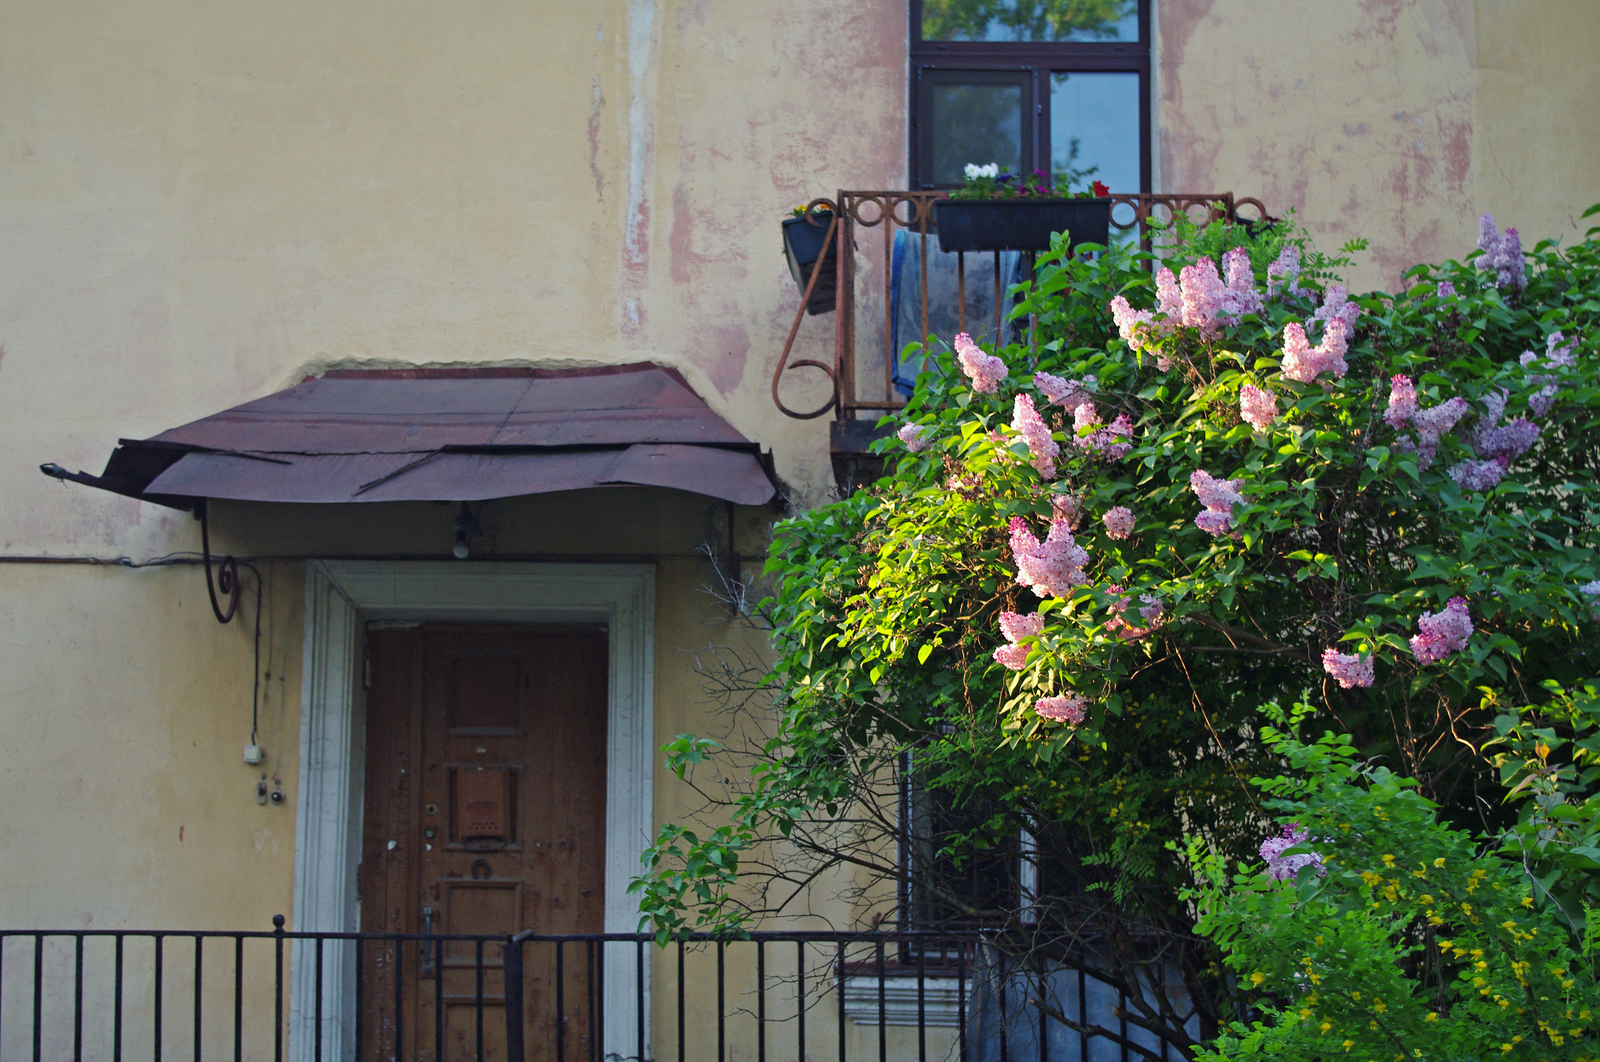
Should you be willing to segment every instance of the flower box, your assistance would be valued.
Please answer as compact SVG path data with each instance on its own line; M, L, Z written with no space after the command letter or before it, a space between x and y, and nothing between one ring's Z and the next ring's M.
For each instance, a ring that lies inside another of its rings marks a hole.
M1072 246L1084 243L1108 244L1112 201L1108 198L1030 198L996 199L944 199L934 205L940 249L945 252L1006 250L1041 251L1050 249L1052 233L1069 232Z
M835 241L825 240L833 213L820 211L811 215L785 219L782 223L785 253L792 277L803 296L814 267L821 271L806 307L808 314L815 315L833 311L835 307L837 282Z

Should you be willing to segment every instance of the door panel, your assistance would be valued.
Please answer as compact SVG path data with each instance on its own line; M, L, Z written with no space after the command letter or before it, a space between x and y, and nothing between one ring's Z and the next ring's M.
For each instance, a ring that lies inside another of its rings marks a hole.
M369 630L368 747L361 897L363 931L503 935L524 930L547 934L603 931L607 644L604 631L592 629L436 625ZM363 1029L368 1058L402 1057L447 1062L478 1058L480 1024L484 1059L504 1059L503 956L499 940L367 946L363 971ZM576 963L564 964L564 1021L556 1015L553 965L530 948L525 972L528 1058L554 1058L559 1028L571 1058L587 1053L590 1026L584 970ZM394 989L396 969L401 989L397 1006Z

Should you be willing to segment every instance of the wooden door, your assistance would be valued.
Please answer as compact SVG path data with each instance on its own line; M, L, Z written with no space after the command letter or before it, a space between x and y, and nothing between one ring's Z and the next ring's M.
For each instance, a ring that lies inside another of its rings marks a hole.
M603 629L432 625L403 628L379 625L368 631L369 679L360 926L367 932L510 934L529 929L542 935L603 932L607 641ZM367 1057L462 1062L481 1058L504 1060L502 948L494 941L483 943L481 1008L477 944L462 940L433 947L415 942L363 945L362 982L363 1054ZM585 949L567 946L557 1015L553 948L530 946L525 952L526 1044L528 1059L556 1058L556 1036L565 1036L565 1057L587 1058L591 1033Z

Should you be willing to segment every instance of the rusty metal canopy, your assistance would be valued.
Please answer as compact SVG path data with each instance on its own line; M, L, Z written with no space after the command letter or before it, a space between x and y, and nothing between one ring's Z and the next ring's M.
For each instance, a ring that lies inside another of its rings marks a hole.
M712 411L672 369L642 363L590 369L441 369L336 371L144 440L121 440L100 477L44 466L52 475L181 509L191 509L200 498L319 503L414 500L471 501L609 485L646 485L681 489L749 506L770 501L776 490L756 445Z

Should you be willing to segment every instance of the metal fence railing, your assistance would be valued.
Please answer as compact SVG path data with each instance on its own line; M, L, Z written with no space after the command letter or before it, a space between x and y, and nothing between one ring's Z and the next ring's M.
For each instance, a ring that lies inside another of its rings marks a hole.
M937 339L947 343L961 330L980 338L999 338L1007 309L1004 289L1026 277L1031 257L1011 252L943 253L938 247L933 205L948 193L935 191L839 191L834 200L818 199L809 204L808 222L823 229L823 247L829 248L810 275L771 381L771 397L782 414L802 420L833 414L841 423L882 414L904 406L908 382L916 374L900 367L897 355L906 344ZM1255 198L1235 198L1232 192L1112 194L1111 237L1150 243L1152 224L1183 213L1202 225L1211 221L1258 221L1268 218L1263 204ZM814 295L823 283L834 289L831 343L802 326L807 315L817 313ZM784 384L813 385L818 372L828 380L828 397L814 408L793 409L783 395Z
M811 1059L821 1062L878 1059L1074 1062L1182 1058L1174 1045L1128 1021L1128 1001L1114 982L1061 957L1023 963L1002 958L993 934L934 932L756 932L732 940L693 935L658 948L646 934L502 935L289 932L279 916L272 931L0 930L0 1058L22 1060L270 1059L282 1061L539 1059L566 1062Z

